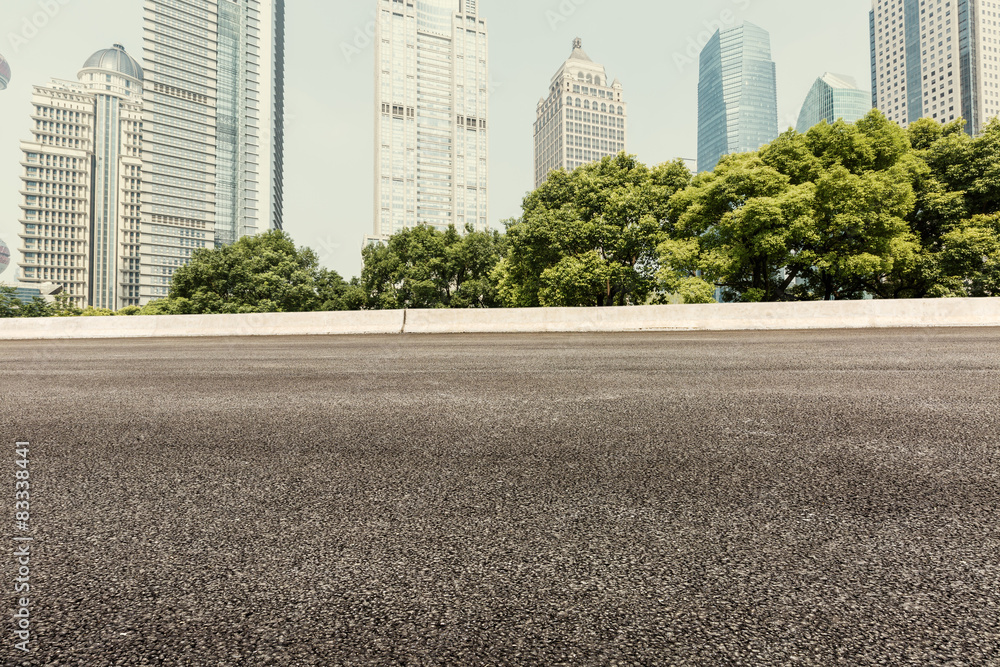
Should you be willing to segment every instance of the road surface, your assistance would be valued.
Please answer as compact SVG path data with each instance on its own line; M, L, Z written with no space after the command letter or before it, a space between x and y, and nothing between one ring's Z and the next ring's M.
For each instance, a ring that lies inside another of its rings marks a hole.
M16 610L17 536L30 536L30 654L15 649L14 620L2 621L7 665L999 665L1000 652L1000 329L805 332L341 337L35 342L5 342L0 417L8 508L3 606ZM30 526L16 530L14 504L17 440L30 441Z

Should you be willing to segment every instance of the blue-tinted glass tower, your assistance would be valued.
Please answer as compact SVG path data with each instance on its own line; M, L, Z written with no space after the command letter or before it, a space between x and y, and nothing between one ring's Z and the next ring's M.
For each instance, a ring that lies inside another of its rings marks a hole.
M698 171L711 171L723 155L755 150L777 138L778 132L776 84L776 69L771 57L769 33L756 25L745 22L733 28L716 32L701 53L698 110Z
M831 124L841 119L847 122L854 122L864 117L872 109L870 92L859 89L854 79L847 76L827 73L816 81L807 96L800 112L796 128L797 132L804 133L824 120Z

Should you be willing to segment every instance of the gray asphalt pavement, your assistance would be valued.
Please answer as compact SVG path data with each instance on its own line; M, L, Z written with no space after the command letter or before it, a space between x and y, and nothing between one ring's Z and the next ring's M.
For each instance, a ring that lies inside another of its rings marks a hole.
M355 337L37 342L4 342L0 386L1 494L9 499L4 531L3 607L17 608L15 536L30 536L30 654L15 649L14 620L0 621L7 665L1000 665L1000 329L825 332ZM15 440L30 440L30 527L14 529Z

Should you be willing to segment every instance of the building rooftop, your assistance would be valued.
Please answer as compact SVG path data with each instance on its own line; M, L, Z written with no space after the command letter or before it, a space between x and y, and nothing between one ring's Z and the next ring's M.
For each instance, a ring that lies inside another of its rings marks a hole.
M857 90L858 86L856 81L853 77L827 72L821 78L821 80L836 89L848 89Z
M573 50L568 60L582 60L588 62L593 62L591 58L582 49L582 38L576 38L573 43Z
M131 57L120 44L115 44L112 48L99 51L92 55L83 65L83 70L93 69L110 70L142 82L144 78L143 70L136 60Z

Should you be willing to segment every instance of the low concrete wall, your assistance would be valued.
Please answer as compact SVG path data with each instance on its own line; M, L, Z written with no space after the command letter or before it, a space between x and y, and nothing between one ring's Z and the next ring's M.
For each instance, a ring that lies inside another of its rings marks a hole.
M602 332L693 330L745 330L1000 326L1000 299L938 299L928 300L811 302L798 303L681 305L616 308L576 308L468 310L430 310L232 315L99 317L24 319L0 319L0 340L35 339L326 335L347 334Z
M367 311L361 312L293 313L223 315L136 316L0 319L0 339L61 339L179 337L274 336L295 335L372 334L400 334L403 326L403 311Z
M879 300L753 304L722 304L647 306L622 308L570 308L487 310L420 310L407 312L405 333L554 332L693 330L749 330L955 326L1000 326L1000 299L931 299L927 300Z

